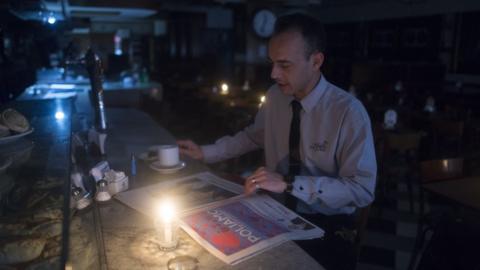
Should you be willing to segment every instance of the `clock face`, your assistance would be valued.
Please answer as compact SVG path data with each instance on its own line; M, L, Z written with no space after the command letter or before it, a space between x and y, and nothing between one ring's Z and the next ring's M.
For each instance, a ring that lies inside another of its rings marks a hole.
M271 11L266 9L262 9L255 13L255 14L253 18L253 28L256 34L261 37L263 38L267 38L271 36L274 30L274 26L276 21L276 17L274 13Z

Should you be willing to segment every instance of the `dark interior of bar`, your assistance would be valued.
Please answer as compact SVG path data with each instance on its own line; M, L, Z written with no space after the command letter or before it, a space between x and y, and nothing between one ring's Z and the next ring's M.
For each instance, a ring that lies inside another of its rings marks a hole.
M148 269L191 270L216 269L341 270L480 270L480 71L480 1L472 0L35 0L5 0L0 2L0 270Z

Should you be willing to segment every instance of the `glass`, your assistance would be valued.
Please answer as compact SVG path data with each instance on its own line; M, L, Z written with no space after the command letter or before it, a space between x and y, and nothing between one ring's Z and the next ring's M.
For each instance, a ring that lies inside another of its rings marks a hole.
M172 259L168 261L167 265L167 269L170 270L195 270L197 269L198 261L199 260L195 258L187 255L185 256L179 256Z
M160 249L164 251L171 251L177 248L179 237L179 224L178 220L174 219L168 220L161 218L157 218L155 221L155 226L157 233L157 238Z

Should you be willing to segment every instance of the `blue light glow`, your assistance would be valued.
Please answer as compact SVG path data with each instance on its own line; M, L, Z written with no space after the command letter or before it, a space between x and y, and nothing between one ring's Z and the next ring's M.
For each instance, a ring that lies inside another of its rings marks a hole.
M54 89L58 89L67 90L74 89L75 87L75 85L73 84L52 84L51 83L50 88Z
M49 16L47 19L47 22L50 24L55 24L56 20L57 19L53 16Z
M57 111L55 114L55 118L58 120L63 120L65 117L65 115L63 111Z

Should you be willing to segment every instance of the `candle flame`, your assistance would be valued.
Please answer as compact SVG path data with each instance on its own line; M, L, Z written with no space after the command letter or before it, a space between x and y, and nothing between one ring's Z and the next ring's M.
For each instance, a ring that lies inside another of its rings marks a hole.
M263 106L262 105L266 102L266 97L265 95L261 95L259 99L260 101L258 105L259 108Z
M228 95L229 91L229 87L228 84L224 83L222 83L221 86L221 94L224 95Z
M165 221L165 222L169 222L174 219L175 215L175 207L172 201L166 199L160 202L158 207L157 212L158 217Z
M265 95L262 95L260 98L260 102L263 103L265 103L266 99Z

